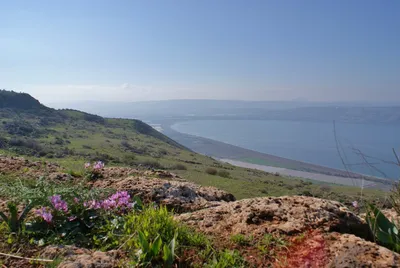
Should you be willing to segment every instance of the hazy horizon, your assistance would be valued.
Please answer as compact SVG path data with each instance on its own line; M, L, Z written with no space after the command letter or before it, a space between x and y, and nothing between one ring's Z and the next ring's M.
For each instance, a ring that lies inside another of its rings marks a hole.
M400 102L400 37L397 33L400 25L400 2L354 1L348 2L328 1L203 1L199 2L177 1L78 1L58 2L47 0L33 1L7 1L3 3L0 12L3 22L0 26L0 49L2 53L0 64L0 88L26 92L45 103L82 100L135 102L140 101L181 99L216 99L280 101L303 99L313 102Z

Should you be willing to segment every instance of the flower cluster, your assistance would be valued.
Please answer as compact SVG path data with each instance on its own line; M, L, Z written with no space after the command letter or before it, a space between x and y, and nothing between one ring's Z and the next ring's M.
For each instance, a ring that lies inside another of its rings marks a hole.
M89 180L94 180L98 179L102 177L102 171L105 166L105 164L101 161L97 161L92 164L88 162L84 166L87 171L86 174L87 178L91 179Z
M110 197L102 202L102 208L106 210L115 209L121 209L132 208L134 204L130 202L130 196L127 191L121 191L114 194Z
M83 207L86 209L90 209L97 210L126 212L129 208L130 209L134 207L135 203L130 203L131 198L127 191L120 191L101 201L93 200L83 202ZM73 215L67 213L71 211L69 211L67 202L63 200L60 195L54 195L48 198L52 204L52 208L48 207L43 207L35 212L36 214L48 223L51 223L53 219L53 214L60 216L56 212L64 212L64 215L68 221L73 221L78 218L80 213ZM80 200L75 197L72 202L76 205L82 204ZM74 209L71 210L74 211Z
M93 162L93 167L92 164L88 162L84 164L84 168L87 169L91 168L92 166L93 170L100 170L104 168L105 166L105 165L102 161L98 161L94 163Z
M121 191L114 194L108 198L104 200L100 201L93 200L86 202L84 202L84 207L91 209L103 209L107 211L107 210L124 209L128 209L133 207L135 203L130 203L130 195L125 191Z
M43 207L42 208L36 211L36 214L48 223L52 223L51 222L53 218L53 217L50 210L48 209L50 208Z
M55 195L50 197L49 198L51 202L51 203L56 210L65 212L66 214L68 211L68 207L67 203L63 200L62 200L60 195Z

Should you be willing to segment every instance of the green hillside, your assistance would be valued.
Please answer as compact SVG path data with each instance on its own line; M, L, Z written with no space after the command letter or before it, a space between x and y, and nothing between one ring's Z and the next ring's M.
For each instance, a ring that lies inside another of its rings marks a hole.
M56 110L44 106L38 101L27 94L2 90L0 94L0 152L7 155L15 155L56 162L75 172L83 172L83 162L99 160L104 161L106 165L123 166L130 166L142 168L168 169L188 180L204 185L214 186L232 193L238 198L244 198L273 195L306 195L333 199L348 203L359 198L361 190L357 188L317 183L299 179L282 177L278 174L271 174L260 171L236 167L227 164L223 164L213 159L190 151L181 145L139 120L102 118L102 117L74 110ZM364 197L375 200L385 196L380 190L364 190Z

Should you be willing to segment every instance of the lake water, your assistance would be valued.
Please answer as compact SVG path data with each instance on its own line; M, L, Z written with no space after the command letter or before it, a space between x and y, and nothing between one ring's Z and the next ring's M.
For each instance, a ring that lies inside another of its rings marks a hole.
M339 169L345 169L338 154L333 127L333 123L317 122L274 121L256 120L198 120L181 122L172 125L172 129L182 133L208 138L264 153ZM351 171L381 177L385 176L375 169L381 170L388 178L399 178L400 168L392 164L387 164L382 161L390 161L395 162L395 158L391 148L395 148L400 153L400 126L392 125L376 125L358 124L336 123L336 129L339 147L342 151L343 158ZM361 151L366 159L357 154L357 150ZM375 167L371 167L364 163L367 161Z

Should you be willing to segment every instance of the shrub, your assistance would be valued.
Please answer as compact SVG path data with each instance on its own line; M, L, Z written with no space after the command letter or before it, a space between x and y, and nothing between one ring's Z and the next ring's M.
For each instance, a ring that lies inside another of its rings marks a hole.
M217 175L218 172L217 169L213 168L207 168L206 171L207 174L213 175Z
M220 170L218 173L218 175L225 178L229 178L230 177L230 173L228 171L224 170Z
M187 167L184 165L179 163L174 165L171 167L171 169L176 170L187 170Z

